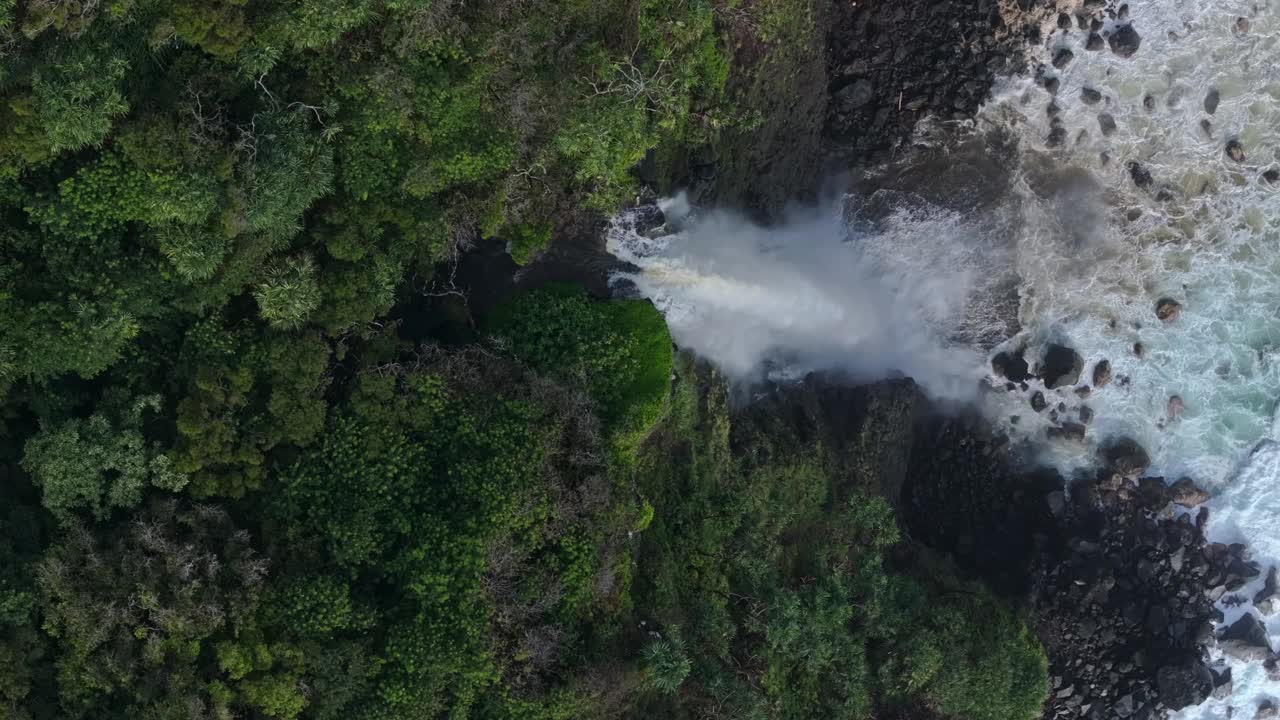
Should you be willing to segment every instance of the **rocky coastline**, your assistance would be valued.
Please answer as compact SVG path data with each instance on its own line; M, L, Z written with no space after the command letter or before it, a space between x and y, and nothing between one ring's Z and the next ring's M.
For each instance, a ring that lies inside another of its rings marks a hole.
M1149 720L1231 691L1231 669L1210 660L1210 646L1232 656L1277 663L1256 617L1247 613L1215 637L1214 624L1224 619L1216 604L1265 571L1269 581L1253 602L1270 602L1276 594L1276 570L1252 563L1246 547L1206 541L1207 494L1187 481L1147 476L1147 454L1131 440L1116 438L1101 452L1095 473L1070 479L1035 466L975 412L934 406L909 379L861 385L821 373L797 382L757 388L737 412L768 431L821 439L854 489L876 491L892 501L911 544L949 555L961 566L1024 609L1048 656L1052 690L1042 717ZM957 2L818 3L813 26L782 59L750 44L739 47L739 64L771 71L749 88L740 81L736 91L762 113L759 125L687 156L665 174L650 166L640 168L654 194L686 187L697 204L742 208L764 223L777 218L788 204L814 197L833 169L872 165L904 150L921 119L962 120L973 116L998 74L1026 67L1028 43L1038 43L1045 23L1088 35L1087 50L1097 50L1101 19L1118 13L1090 0L1064 13L1049 3ZM1051 346L1029 364L1024 347L1007 347L995 354L988 391L1025 394L1029 413L1048 413L1047 440L1080 441L1093 416L1087 398L1110 383L1125 384L1104 360L1089 369L1071 347ZM558 238L547 258L518 275L522 285L569 278L606 293L609 264L601 259L601 225L581 222L571 238ZM1118 55L1136 50L1140 41L1128 24L1125 34L1104 39ZM1053 403L1027 381L1037 379L1071 400ZM1052 94L1054 68L1043 67L1038 72ZM1156 308L1162 322L1178 308ZM1169 403L1171 417L1181 410L1180 397ZM1051 64L1059 69L1072 59L1061 55Z

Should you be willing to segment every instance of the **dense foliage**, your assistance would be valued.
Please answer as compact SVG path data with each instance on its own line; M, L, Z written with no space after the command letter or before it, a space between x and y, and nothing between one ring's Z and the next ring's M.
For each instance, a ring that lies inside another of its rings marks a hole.
M970 720L1027 717L1044 684L1037 647L1011 611L941 568L928 581L896 572L885 559L898 540L892 514L872 496L833 504L827 475L801 451L764 463L730 452L723 385L689 372L674 382L671 342L660 314L649 303L600 300L571 285L507 295L487 317L473 317L452 281L461 256L477 241L501 240L517 265L533 264L562 229L628 201L638 190L634 167L647 156L661 164L755 121L729 94L735 43L754 32L760 52L813 18L799 0L563 0L0 0L0 720L62 718L571 719L601 717L867 717L875 709L919 703ZM465 331L431 333L453 321Z

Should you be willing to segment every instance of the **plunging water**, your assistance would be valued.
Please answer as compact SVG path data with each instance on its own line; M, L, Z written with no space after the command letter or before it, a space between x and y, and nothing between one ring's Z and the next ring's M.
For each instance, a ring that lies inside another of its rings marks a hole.
M638 268L626 276L666 312L675 340L739 375L836 367L869 379L899 372L916 378L932 395L981 401L994 421L1043 448L1046 459L1067 473L1092 462L1098 441L1120 433L1137 439L1151 452L1153 471L1171 479L1188 475L1212 492L1210 540L1247 543L1263 568L1280 561L1280 445L1275 413L1280 393L1280 177L1267 171L1280 170L1280 18L1266 0L1132 0L1127 18L1111 19L1103 34L1129 22L1141 34L1141 48L1131 57L1085 48L1087 30L1047 31L1042 60L1067 47L1075 57L1063 69L1005 81L972 126L929 137L948 139L876 174L867 189L766 231L724 212L702 213L681 220L680 208L669 207L673 228L645 235L622 217L611 231L610 250ZM1083 355L1085 372L1075 386L978 393L979 383L990 374L988 340L1000 336L1034 363L1048 341L1068 345ZM1235 695L1180 712L1180 718L1250 717L1264 699L1280 697L1280 683L1268 681L1264 669L1234 662ZM1047 414L1030 410L1027 395L1039 390L1072 421L1086 405L1094 415L1084 444L1046 440ZM1102 358L1111 362L1113 382L1083 398L1074 391ZM971 146L998 140L1013 149L976 162ZM1162 321L1154 308L1164 298L1181 304L1177 317ZM1275 643L1280 637L1280 615L1263 618ZM1228 622L1255 608L1223 608ZM1016 311L1005 311L1010 288L1017 288ZM1251 598L1262 578L1237 593ZM1056 96L1045 90L1046 79L1057 78ZM1184 409L1169 407L1176 394Z

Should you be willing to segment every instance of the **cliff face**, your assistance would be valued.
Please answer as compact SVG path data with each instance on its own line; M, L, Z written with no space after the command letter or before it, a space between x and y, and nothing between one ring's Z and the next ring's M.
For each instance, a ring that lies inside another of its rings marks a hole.
M839 0L794 0L795 7L778 20L776 32L762 35L748 17L727 19L735 53L729 93L740 112L754 120L746 129L727 131L716 145L690 157L676 184L692 188L698 202L744 209L764 221L772 218L789 203L816 195L824 179L889 157L907 141L918 122L929 115L945 120L970 118L987 95L995 77L1024 67L1026 42L1036 39L1045 10L998 0L882 3Z

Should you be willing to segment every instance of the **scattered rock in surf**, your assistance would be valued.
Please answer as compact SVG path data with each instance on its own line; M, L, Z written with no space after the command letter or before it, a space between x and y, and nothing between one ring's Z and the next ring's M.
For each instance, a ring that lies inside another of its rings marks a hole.
M1038 413L1042 412L1047 406L1046 400L1042 392L1036 391L1030 399L1030 405L1033 410Z
M1168 488L1162 477L1143 477L1138 480L1138 498L1142 505L1150 512L1159 512L1169 504L1169 495Z
M1202 119L1200 122L1200 128L1208 138L1212 138L1212 126L1211 122L1207 119Z
M1144 345L1140 342L1135 342L1133 346L1133 352L1136 357L1141 358L1144 356L1145 350ZM1123 376L1124 380L1123 384L1127 384L1127 376Z
M1055 68L1062 69L1066 67L1074 58L1074 54L1069 48L1061 48L1056 51L1052 59L1052 63Z
M1126 58L1132 57L1138 50L1141 42L1141 37L1130 23L1116 29L1110 36L1108 40L1112 52L1119 57Z
M1215 114L1220 102L1220 92L1215 88L1211 88L1206 95L1204 101L1204 108L1207 113L1211 115Z
M1039 367L1039 377L1044 381L1046 386L1050 389L1076 384L1080 377L1083 367L1083 359L1074 349L1058 344L1050 344L1046 349Z
M1135 161L1128 162L1128 168L1131 179L1137 187L1145 189L1150 187L1153 182L1152 174L1142 165Z
M1213 672L1214 678L1214 684L1213 697L1224 700L1232 695L1233 685L1232 669L1228 666L1220 672Z
M1049 439L1060 439L1078 442L1084 442L1086 431L1086 427L1083 423L1069 422L1063 422L1060 426L1050 427L1047 432Z
M1065 13L1059 13L1057 20L1057 25L1059 29L1068 30L1071 28L1072 24L1071 16Z
M1046 113L1049 118L1058 118L1061 114L1061 107L1056 102L1056 100L1051 100L1049 104L1046 107Z
M662 231L666 224L665 214L657 204L649 204L636 207L631 214L635 231L640 234L651 235Z
M1094 413L1093 409L1086 405L1082 405L1078 410L1078 414L1081 424L1089 425L1094 417Z
M1171 322L1179 318L1181 310L1181 304L1170 298L1160 298L1155 305L1155 313L1158 319L1164 322Z
M1254 715L1254 720L1269 720L1277 717L1278 711L1275 704L1270 700L1264 700L1259 706Z
M1126 20L1129 16L1129 7L1127 3L1120 5L1116 13L1116 18L1120 20Z
M1247 34L1251 28L1251 23L1246 17L1238 17L1236 20L1233 28L1235 33L1241 35Z
M1098 388L1104 387L1111 382L1112 376L1112 369L1108 359L1102 359L1095 364L1092 373L1092 377L1093 385Z
M1179 395L1172 395L1167 402L1167 415L1170 422L1177 420L1183 411L1185 407L1183 400Z
M1105 446L1100 449L1100 454L1105 465L1111 472L1124 477L1137 477L1147 470L1150 465L1150 458L1144 448L1131 438L1121 436L1110 439Z
M1051 423L1057 423L1058 417L1058 413L1057 409L1051 409L1048 416Z
M1079 30L1085 31L1090 29L1090 21L1087 16L1079 13L1076 17L1077 25Z
M1081 90L1081 98L1083 102L1089 105L1095 105L1101 102L1103 96L1101 92L1093 88L1086 87Z
M1089 51L1098 51L1106 47L1106 42L1100 34L1096 32L1091 32L1086 40L1085 49Z
M1105 25L1104 21L1099 17L1093 17L1090 23L1090 30L1095 33L1101 31Z
M1092 388L1088 385L1082 385L1084 386L1077 387L1074 391L1075 394L1082 399L1087 398L1092 394Z
M1272 653L1265 629L1257 618L1250 613L1245 613L1242 617L1226 629L1219 637L1219 646L1224 653L1245 662L1255 662L1265 659Z
M1198 659L1191 659L1181 664L1162 667L1157 673L1158 700L1171 710L1178 710L1201 703L1211 695L1215 688L1215 679L1207 666Z
M1012 353L1003 351L995 355L991 361L992 369L994 374L1015 383L1023 382L1030 377L1029 366L1023 356L1023 350Z
M1174 483L1170 488L1170 495L1173 502L1178 505L1185 508L1194 508L1200 506L1210 498L1209 493L1199 487L1189 477L1183 477Z
M1273 601L1277 595L1277 568L1273 565L1269 570L1263 588L1256 593L1253 599L1253 603L1265 614L1270 614L1273 609Z
M1051 129L1046 141L1048 147L1060 147L1065 143L1066 137L1066 129L1059 124Z
M1099 126L1101 131L1104 136L1110 136L1116 131L1117 125L1113 116L1109 113L1104 112L1099 114L1098 117Z
M1155 100L1153 96L1148 94L1143 97L1143 104L1144 108L1148 111L1154 111L1155 107Z
M1264 180L1271 184L1275 184L1280 181L1280 169L1272 168L1265 171L1262 176Z
M1110 161L1110 156L1108 152L1102 151L1099 156L1100 165L1104 167L1108 165Z
M1232 139L1226 144L1225 151L1228 157L1237 162L1244 162L1246 158L1242 145L1237 139Z

